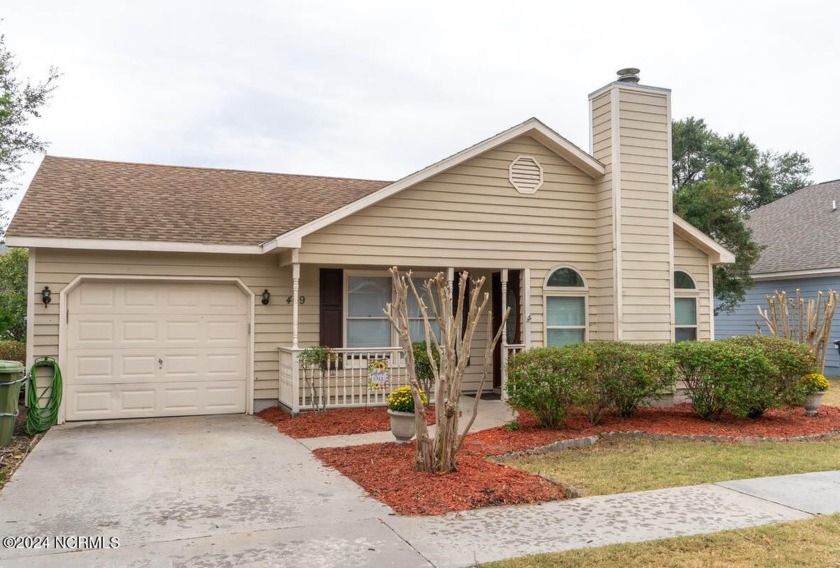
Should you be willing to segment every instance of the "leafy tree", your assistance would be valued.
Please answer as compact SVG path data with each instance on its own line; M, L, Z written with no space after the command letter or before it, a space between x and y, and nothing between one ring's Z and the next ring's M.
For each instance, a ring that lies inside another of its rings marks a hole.
M744 216L739 209L740 180L736 174L723 172L722 168L714 167L709 169L703 179L675 191L674 196L674 211L683 218L735 254L735 263L714 267L714 286L715 296L719 303L715 312L730 311L745 297L745 292L753 283L750 273L760 255L760 246L753 240L751 231L744 222Z
M799 152L778 152L767 150L761 151L745 134L722 136L709 129L704 120L691 117L673 122L673 179L675 191L706 179L710 168L714 167L738 176L742 188L739 197L739 207L744 211L750 211L767 204L810 184L812 169L809 159Z
M759 154L752 177L749 181L749 190L744 199L743 206L747 211L751 211L781 198L811 183L809 177L812 171L809 159L799 152L787 152L782 154L765 150Z
M812 169L808 158L797 152L762 151L744 134L722 136L711 130L702 119L691 117L683 120L674 121L672 127L674 211L735 254L735 264L716 267L714 273L715 296L718 301L716 312L731 311L745 296L745 292L752 284L750 274L759 257L761 247L752 240L751 232L745 223L748 212L778 199L811 183L809 179Z
M12 339L25 342L26 327L27 297L28 251L24 249L11 249L5 254L0 256L0 339Z
M0 34L0 239L2 239L8 219L8 212L1 205L12 196L17 188L14 178L21 171L25 156L30 153L43 153L47 144L27 129L31 118L40 116L39 111L49 98L55 86L59 73L55 68L50 68L45 82L32 84L29 80L23 81L16 77L17 65L12 54L6 47L4 35Z

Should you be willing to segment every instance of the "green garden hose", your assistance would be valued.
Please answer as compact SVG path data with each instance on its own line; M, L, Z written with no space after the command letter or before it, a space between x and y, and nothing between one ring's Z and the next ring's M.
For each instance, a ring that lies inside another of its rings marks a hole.
M45 358L34 363L30 371L27 401L28 408L27 413L26 432L31 436L38 432L45 432L56 423L62 395L62 375L55 360ZM37 368L48 367L53 369L53 377L50 387L43 390L40 396L37 394L38 390L36 382ZM45 396L49 397L42 406L41 401Z

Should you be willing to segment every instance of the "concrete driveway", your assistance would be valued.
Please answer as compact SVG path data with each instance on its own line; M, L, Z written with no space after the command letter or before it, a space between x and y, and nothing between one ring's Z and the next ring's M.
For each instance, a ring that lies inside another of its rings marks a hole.
M358 486L336 472L321 466L305 447L252 416L217 416L105 422L60 426L47 434L0 494L1 537L48 537L48 548L9 548L6 539L0 552L0 566L243 566L430 566L426 561L381 521L393 511L365 495ZM54 537L65 537L63 545L86 544L82 548L105 546L106 549L74 551L57 549ZM74 538L102 537L102 542L78 540ZM20 546L44 543L20 542ZM118 548L107 548L118 541Z

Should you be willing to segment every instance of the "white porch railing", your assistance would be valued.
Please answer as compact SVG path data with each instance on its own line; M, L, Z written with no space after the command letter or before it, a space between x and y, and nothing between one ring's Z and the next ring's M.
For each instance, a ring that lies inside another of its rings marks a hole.
M503 344L501 352L501 389L502 397L505 401L507 398L507 392L506 387L508 374L507 373L507 362L513 355L526 350L526 346L523 344Z
M293 413L308 409L323 408L371 406L385 406L388 393L395 389L408 384L408 377L403 350L399 347L374 348L343 348L330 350L335 358L321 368L301 364L300 355L304 348L279 347L280 385L280 402L291 409Z

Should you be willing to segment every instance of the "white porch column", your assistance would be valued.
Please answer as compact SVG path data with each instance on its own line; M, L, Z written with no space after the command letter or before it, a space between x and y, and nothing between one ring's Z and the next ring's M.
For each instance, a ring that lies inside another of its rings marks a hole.
M507 326L505 321L502 328L500 355L500 360L501 370L500 368L501 384L500 386L503 397L506 390L507 372L506 368L508 355L507 350L508 341L507 340ZM502 269L501 274L501 312L500 317L504 315L507 309L507 301L508 269ZM499 330L492 330L493 334ZM488 341L492 339L491 336Z
M530 268L523 269L523 276L521 280L521 293L523 306L522 315L524 322L523 321L524 346L526 350L531 348L531 298L530 294L531 290L530 280L531 276Z
M292 252L292 349L298 349L299 345L299 288L300 274L299 249L293 249Z

